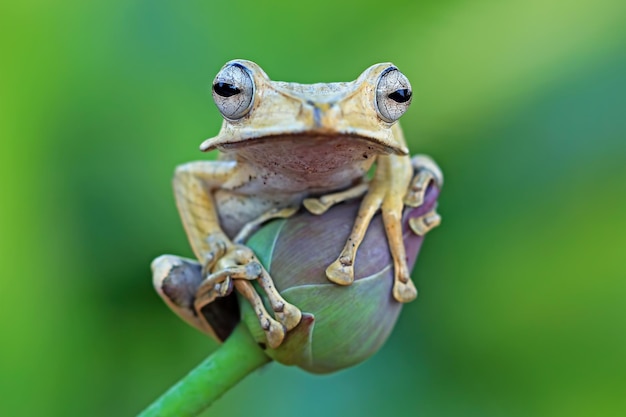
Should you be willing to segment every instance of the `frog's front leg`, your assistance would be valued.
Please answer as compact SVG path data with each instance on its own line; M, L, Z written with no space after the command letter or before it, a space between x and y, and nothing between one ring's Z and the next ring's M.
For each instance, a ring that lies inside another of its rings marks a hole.
M204 266L205 280L198 291L195 302L204 305L229 292L232 279L236 280L235 288L256 307L258 303L258 297L249 280L257 280L268 296L281 326L265 326L267 317L258 316L262 326L267 328L269 342L273 345L283 340L285 328L289 330L297 325L301 312L282 298L271 284L271 280L266 273L251 273L256 269L248 264L259 262L250 249L242 245L233 243L224 232L220 225L213 195L214 191L222 187L231 180L236 181L239 167L235 161L202 161L190 163L177 167L174 179L174 188L177 205L187 234L194 253Z
M202 311L206 305L212 303L218 296L227 294L234 287L252 306L266 335L270 348L276 348L281 344L285 336L285 332L294 328L300 322L301 314L297 308L286 302L277 292L269 275L250 249L240 245L233 251L231 256L221 258L214 267L215 272L208 276L198 287L194 304L195 311ZM249 281L256 280L267 295L270 304L279 322L271 317L265 308L261 299Z
M443 176L438 166L428 156L418 155L412 158L391 155L379 157L375 176L361 205L354 226L345 246L337 260L328 267L326 273L330 280L341 285L350 285L354 278L354 261L358 248L364 237L372 217L380 207L394 266L394 278L393 297L400 302L410 302L417 296L417 291L410 277L410 271L406 262L406 255L402 234L402 213L405 204L416 207L423 203L424 194L430 182L435 182L438 187L442 186ZM424 234L439 224L440 219L437 213L433 210L424 216L410 221L411 229L418 234Z
M341 285L350 285L354 279L354 262L358 248L364 237L371 220L378 210L382 209L383 220L394 264L395 283L394 288L394 296L398 301L407 302L415 298L416 294L415 288L410 280L410 272L406 263L406 258L402 236L402 226L401 222L404 203L403 201L412 176L411 162L408 156L389 155L378 157L377 162L376 172L371 182L370 187L361 204L351 233L338 259L329 266L326 271L327 276L331 281Z

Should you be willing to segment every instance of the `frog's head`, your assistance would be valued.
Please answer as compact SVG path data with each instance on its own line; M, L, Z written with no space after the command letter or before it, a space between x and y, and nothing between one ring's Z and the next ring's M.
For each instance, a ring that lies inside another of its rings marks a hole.
M376 148L377 153L407 155L408 151L399 130L393 127L410 105L412 92L408 79L391 63L375 64L364 71L355 81L342 83L301 84L272 81L256 63L244 60L234 60L227 63L217 75L213 83L213 96L216 104L225 119L218 136L208 139L201 144L201 151L236 149L245 142L266 139L270 140L288 137L300 137L364 139Z

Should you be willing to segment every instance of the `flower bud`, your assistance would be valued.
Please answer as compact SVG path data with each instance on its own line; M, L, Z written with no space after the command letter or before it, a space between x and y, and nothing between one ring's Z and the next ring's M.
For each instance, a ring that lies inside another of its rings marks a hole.
M339 255L349 235L361 201L355 200L334 207L319 217L303 211L288 219L277 220L267 224L247 241L247 245L253 249L272 277L277 288L286 300L300 308L303 314L300 324L288 333L281 346L275 349L266 348L266 353L273 359L286 365L295 365L314 373L328 373L358 364L374 354L387 339L403 306L392 297L393 277L393 264L381 216L375 216L357 253L354 265L354 283L348 286L338 286L327 279L325 270ZM434 185L427 190L423 206L416 208L406 208L403 218L404 241L409 267L413 267L423 239L411 231L408 224L409 220L423 216L434 208L439 191ZM265 346L265 336L251 307L247 302L241 302L241 316L259 345Z

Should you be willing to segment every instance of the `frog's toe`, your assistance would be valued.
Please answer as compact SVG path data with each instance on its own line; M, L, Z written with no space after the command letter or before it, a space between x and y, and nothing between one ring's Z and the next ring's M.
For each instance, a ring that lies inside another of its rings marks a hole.
M409 225L411 229L416 235L423 236L432 229L438 226L441 222L441 218L439 214L434 209L423 216L416 218L409 218Z
M228 277L223 281L215 284L214 291L215 291L217 296L220 297L224 297L228 295L232 292L233 286L232 278Z
M412 158L412 164L416 173L411 182L408 190L404 199L404 204L411 207L417 207L423 204L424 198L428 185L433 183L440 189L443 185L443 173L437 164L429 157L425 155L417 155Z
M153 284L155 288L160 294L165 280L169 277L170 273L173 269L182 265L182 261L179 257L172 255L161 255L153 260L151 264L151 268L153 276Z
M409 189L404 199L404 204L410 207L418 207L422 205L424 201L425 192L428 186L434 179L433 174L429 171L424 170L419 172L413 179L410 184Z
M265 323L261 324L266 335L266 339L270 348L274 349L279 347L282 343L285 337L286 332L284 326L276 321L268 318Z
M299 323L301 319L302 315L301 311L293 305L285 302L282 311L275 311L276 318L279 322L283 324L287 331L289 331L296 327Z
M412 301L416 299L417 295L417 290L415 286L409 278L405 283L400 280L396 280L394 284L393 290L393 294L394 298L399 302L403 303L407 303Z
M172 255L162 255L157 258L151 263L151 267L153 275L153 284L158 294L173 308L189 309L192 308L195 291L202 279L200 272L200 266L195 261Z
M444 180L443 172L436 162L430 157L423 154L419 154L412 157L411 161L415 171L417 172L422 171L429 171L432 175L436 185L440 188L443 186Z
M330 265L326 270L326 275L329 280L339 285L347 286L352 284L354 280L354 274L353 263L351 259L346 259L348 257L342 256Z
M320 215L326 212L330 207L330 205L322 203L321 199L315 198L308 198L303 201L304 207L311 213L316 215Z
M216 324L206 317L201 317L195 306L196 290L202 281L201 266L196 261L171 255L164 255L155 259L151 265L153 276L153 283L156 290L166 304L183 320L199 330L212 336L217 340L224 340L234 327L234 320L226 320L231 317L236 318L232 308L223 310L224 303L214 307L218 311L221 318Z

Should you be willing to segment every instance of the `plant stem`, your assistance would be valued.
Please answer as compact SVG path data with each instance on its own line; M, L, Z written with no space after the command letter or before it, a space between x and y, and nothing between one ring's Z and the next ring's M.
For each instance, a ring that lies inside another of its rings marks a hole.
M212 354L141 413L138 417L163 417L196 416L251 372L270 361L270 359L256 343L245 326L240 323L226 341Z

